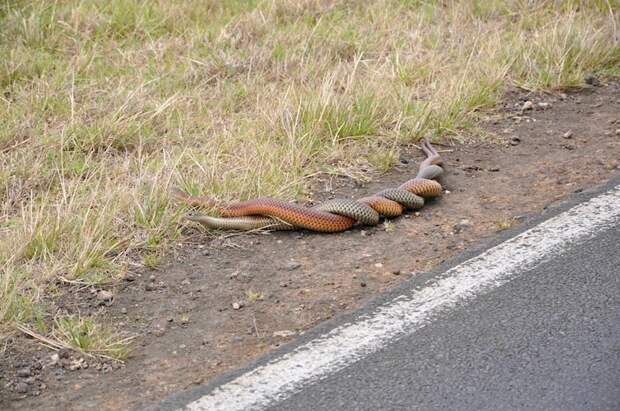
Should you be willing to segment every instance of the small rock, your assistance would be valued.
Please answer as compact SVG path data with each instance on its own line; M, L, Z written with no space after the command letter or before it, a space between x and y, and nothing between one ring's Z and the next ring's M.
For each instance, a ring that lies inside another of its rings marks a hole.
M301 267L302 265L301 263L294 261L290 261L292 262L287 263L285 267L286 270L291 271L295 270Z
M29 388L27 384L23 382L20 382L15 385L15 391L18 393L24 394L28 392L28 388Z
M238 310L242 308L243 307L243 303L239 302L234 302L233 304L232 302L232 307L234 310Z
M620 135L620 129L616 129L615 132L616 135Z
M561 93L560 92L559 97L562 100L566 100L568 97L569 96L565 93Z
M151 327L151 333L156 336L159 337L163 336L166 333L168 326L166 321L162 319L159 319L154 322L153 323Z
M287 338L296 335L297 333L293 331L289 330L279 330L281 331L277 331L273 332L273 336L276 337Z
M50 361L48 365L51 366L57 365L60 359L60 357L58 353L55 353L50 356Z
M585 74L584 79L585 83L594 86L599 86L600 84L600 82L598 78L594 75L590 73L586 75Z
M150 275L149 277L149 281L154 282L156 280L156 276L154 275Z
M127 314L127 309L124 307L121 308L121 313L123 314Z
M113 293L109 291L105 290L100 290L97 294L97 298L101 303L108 304L112 302L113 298Z
M391 275L392 274L397 276L401 274L401 271L399 270L395 270L391 271Z
M530 100L524 102L521 108L521 111L532 110L533 108L533 104Z
M84 359L82 358L73 358L68 367L71 371L73 371L84 368L88 368L83 366L86 364L85 363Z
M563 134L563 138L568 139L572 138L573 134L572 130L569 130Z
M181 285L190 285L190 281L187 279L183 279L185 280L181 281Z
M380 263L376 263L373 265L377 268L382 268L383 266L383 264L379 262Z
M520 137L514 136L510 139L510 144L514 146L518 145L521 141Z
M31 375L31 369L28 367L27 367L17 370L16 376L23 378L30 377Z
M364 281L360 282L360 286L362 287L366 287L367 286L366 282L362 282Z
M155 284L151 283L147 283L146 285L145 283L145 291L153 291L157 289L157 286Z
M456 235L457 234L468 228L472 226L472 224L470 220L466 219L463 219L453 226L453 231Z
M545 109L547 109L551 107L551 104L547 102L540 102L536 105L540 108L544 110Z
M498 167L493 167L488 169L490 170L488 171L493 172L499 172L500 170L500 168Z

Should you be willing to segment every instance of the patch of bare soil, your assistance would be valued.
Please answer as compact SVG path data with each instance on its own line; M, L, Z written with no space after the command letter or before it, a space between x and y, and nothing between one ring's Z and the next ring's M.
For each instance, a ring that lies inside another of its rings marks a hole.
M509 91L502 106L490 115L481 127L495 136L487 143L439 146L446 162L445 195L417 212L371 228L358 228L335 236L302 232L242 235L214 239L197 230L192 244L183 244L168 266L158 271L137 271L112 289L115 298L110 306L104 306L89 289L75 289L66 299L67 308L87 313L102 309L112 324L139 334L132 357L123 365L104 362L69 352L54 353L26 337L18 336L8 343L0 362L0 409L123 409L140 407L207 380L288 341L319 322L355 308L382 291L431 268L482 238L522 221L529 214L535 213L570 193L603 182L618 172L620 155L620 84L615 83L567 94L529 94L515 90ZM422 154L413 147L406 148L397 168L362 186L344 178L319 180L315 191L326 196L360 197L390 186L395 186L415 175Z

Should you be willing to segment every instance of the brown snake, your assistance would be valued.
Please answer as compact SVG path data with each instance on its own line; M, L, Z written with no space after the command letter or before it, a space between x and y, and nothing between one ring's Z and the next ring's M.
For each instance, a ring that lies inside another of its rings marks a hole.
M192 196L180 190L174 190L175 197L188 205L206 207L215 210L221 217L215 217L198 214L188 214L184 218L201 223L208 228L232 230L252 230L256 229L287 230L299 228L321 232L339 232L349 229L357 222L367 225L377 225L381 216L390 218L400 216L404 210L421 208L424 204L424 199L440 196L443 187L434 179L443 173L441 158L429 141L423 140L421 147L427 157L420 165L417 176L396 188L389 188L373 195L356 200L344 199L333 199L313 207L306 207L274 198L259 198L247 201L228 203L221 203L209 197L199 196Z

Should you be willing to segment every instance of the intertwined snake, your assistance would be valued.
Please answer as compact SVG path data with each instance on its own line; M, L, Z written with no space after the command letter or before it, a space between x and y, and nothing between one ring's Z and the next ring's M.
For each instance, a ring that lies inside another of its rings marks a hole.
M272 198L259 198L247 201L230 203L220 203L210 197L192 196L180 190L175 190L174 195L183 202L192 206L208 207L219 213L220 217L197 214L189 214L184 216L189 220L198 222L209 228L232 230L252 230L256 229L287 230L299 228L321 232L339 232L349 229L357 222L367 225L377 225L381 216L390 218L400 216L404 210L419 210L424 204L424 199L439 196L442 192L442 186L435 180L443 171L441 158L429 141L423 140L422 149L427 157L420 165L418 175L396 188L388 188L373 195L356 200L346 199L333 199L313 207L308 207Z

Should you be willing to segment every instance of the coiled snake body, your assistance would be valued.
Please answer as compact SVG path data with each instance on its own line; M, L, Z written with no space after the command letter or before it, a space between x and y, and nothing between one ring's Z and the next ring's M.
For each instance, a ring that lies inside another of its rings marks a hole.
M192 196L180 190L175 190L174 195L188 205L212 208L219 213L220 217L192 214L184 216L189 220L198 222L209 228L233 230L252 230L257 229L288 230L298 228L321 232L339 232L349 229L357 222L367 225L377 225L381 216L390 218L399 216L406 210L416 210L422 208L425 199L439 196L442 192L442 186L434 179L443 173L442 160L433 146L426 139L422 144L422 149L427 157L421 164L417 176L396 188L389 188L373 195L356 200L344 199L333 199L313 207L306 207L274 198L260 198L247 201L230 203L219 203L210 197Z

